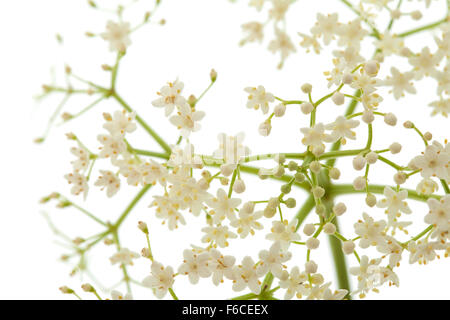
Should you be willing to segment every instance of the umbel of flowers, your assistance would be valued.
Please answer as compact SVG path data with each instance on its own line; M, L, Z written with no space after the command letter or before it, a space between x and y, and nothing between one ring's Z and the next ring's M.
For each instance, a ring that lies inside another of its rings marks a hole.
M118 22L108 20L105 32L97 34L90 32L87 36L103 38L118 55L113 65L102 68L112 76L109 85L97 84L80 77L66 66L67 78L79 81L80 88L44 85L44 96L63 92L65 96L56 114L73 94L95 95L95 101L77 114L61 113L64 121L75 119L105 99L113 99L122 107L112 113L103 113L103 129L98 128L97 145L88 148L73 132L66 135L73 144L70 150L74 157L71 172L65 175L72 195L87 198L90 188L101 188L109 198L115 196L125 183L140 190L115 222L106 222L57 191L43 198L42 203L56 201L60 208L72 207L104 227L104 232L86 239L68 239L75 253L63 256L64 260L83 255L98 244L115 245L116 251L110 258L111 264L121 267L128 294L111 291L112 299L131 299L132 282L127 270L136 263L149 263L149 272L141 277L140 285L153 289L148 292L161 299L169 293L176 300L177 279L187 277L193 286L203 278L209 278L214 287L229 281L234 291L243 293L238 299L300 298L313 299L343 299L355 295L363 298L371 291L378 292L385 284L399 286L400 263L427 264L450 253L450 167L450 143L425 132L409 121L400 126L390 107L384 105L379 87L388 87L395 100L407 94L416 94L416 83L427 77L436 80L436 93L430 101L433 115L447 116L450 109L449 90L450 25L448 11L440 20L395 34L395 22L400 19L420 20L427 10L410 11L402 1L380 0L361 1L357 4L337 0L356 14L352 21L340 21L338 13L319 13L309 33L300 33L300 46L319 54L323 46L337 45L332 55L323 57L332 61L333 68L324 74L330 91L324 93L316 92L313 84L304 83L296 94L299 100L287 100L267 91L262 84L243 88L248 97L246 107L262 113L265 118L255 128L263 137L271 134L273 121L280 121L296 107L309 121L309 126L300 128L292 152L251 155L242 132L235 135L220 133L216 150L208 154L195 153L195 137L205 116L199 102L219 77L214 69L210 74L210 85L198 97L186 95L184 84L179 78L169 82L150 95L155 112L162 112L179 133L179 141L171 146L123 98L116 87L118 70L130 47L132 34L153 19L153 14L161 2L135 26L122 20L124 7L117 8ZM118 231L139 201L147 201L149 217L154 216L167 226L167 232L175 232L186 223L185 215L194 215L204 225L196 243L186 247L178 265L168 266L159 252L152 253L150 226L141 221L134 230L125 231L143 233L144 248L127 248L122 245ZM286 29L286 13L296 2L288 0L251 0L249 4L259 10L268 7L269 22L273 23L275 38L268 48L281 54L281 67L287 56L296 50ZM414 154L408 163L398 164L390 157L402 151L402 144L388 140L382 148L373 147L373 136L384 126L396 126L399 134L415 134L420 144L408 147ZM257 254L238 260L228 249L239 250L239 242L256 234L263 233L272 244ZM246 175L256 175L265 183L281 183L279 192L266 199L248 199L246 190L256 187L246 182ZM323 275L315 258L321 254L325 237L330 237L339 282L333 284L332 275ZM138 127L142 127L161 147L160 151L146 150L130 144L128 138ZM435 46L414 52L408 48L408 37L431 29L435 31ZM338 195L357 193L365 198L366 207L348 214L346 204L337 200ZM243 25L246 35L241 44L262 40L265 24L251 22ZM370 178L382 166L392 167L392 180L381 186L370 183ZM348 108L332 122L321 122L320 113L348 102ZM336 161L340 158L353 164L354 176L353 181L340 181L341 173ZM337 220L344 214L354 217L353 234L341 234ZM407 215L423 215L421 232L410 236ZM375 53L368 58L361 55L361 41L371 38ZM402 57L410 67L401 71L388 63L391 56ZM302 188L309 197L301 203L290 195L292 188ZM411 204L415 201L426 202L429 211L417 212ZM293 257L292 246L305 247L306 257ZM270 169L250 165L268 159L274 161ZM103 299L91 284L84 284L81 289ZM360 149L344 148L348 140L360 141ZM354 129L361 126L367 129L367 139L359 137ZM377 18L387 14L390 19L386 27L379 25ZM390 68L391 76L378 78L380 68ZM422 1L426 7L442 2L450 9L448 1ZM351 292L346 273L355 278L356 286ZM73 289L63 286L60 291L81 298ZM315 212L314 223L302 224L310 212ZM95 2L88 1L95 10L101 9ZM384 124L374 123L375 118L383 118ZM350 267L345 264L344 255L349 257ZM382 208L386 214L380 214L375 208ZM264 228L268 221L270 229Z

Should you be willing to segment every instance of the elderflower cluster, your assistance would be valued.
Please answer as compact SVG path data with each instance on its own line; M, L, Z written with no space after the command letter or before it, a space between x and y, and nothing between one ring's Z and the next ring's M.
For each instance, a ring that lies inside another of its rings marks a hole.
M309 33L299 32L301 47L320 55L324 46L335 46L325 58L333 67L324 73L323 82L327 92L317 92L313 84L304 83L295 94L298 100L287 100L267 91L262 84L243 88L248 100L242 100L242 107L261 111L265 118L259 126L249 123L249 127L266 137L272 132L272 122L290 116L305 120L310 126L299 125L292 152L252 155L243 132L235 134L219 133L217 146L210 146L211 152L199 154L196 143L205 113L198 110L203 96L219 77L215 69L210 72L210 85L199 97L185 94L185 85L179 78L161 87L149 89L147 110L158 112L152 107L161 108L179 136L177 143L170 145L150 127L151 119L143 119L119 94L114 82L121 60L125 59L132 29L128 23L108 23L106 32L100 35L117 54L117 61L111 72L111 87L88 83L94 92L115 100L123 108L103 115L103 134L98 126L97 144L90 149L73 133L68 134L69 141L78 144L70 150L74 157L71 173L65 175L74 196L88 197L90 184L105 190L107 197L115 197L123 184L140 190L116 222L104 221L57 192L43 198L42 202L59 201L59 207L73 207L105 227L104 232L86 239L76 238L72 243L80 256L99 243L114 244L117 250L109 257L111 264L121 267L129 292L131 284L127 269L138 263L149 264L149 272L141 277L141 284L160 299L168 295L177 300L176 289L180 278L186 278L193 285L209 278L214 286L226 285L250 298L318 299L341 300L353 295L363 298L371 292L379 292L384 284L400 286L400 265L405 261L424 265L450 254L450 143L425 132L409 120L400 127L396 114L401 110L385 102L392 93L395 102L407 94L420 94L417 82L429 77L437 81L436 101L431 102L433 113L447 117L449 109L450 73L450 24L447 17L430 26L396 34L392 25L401 18L421 19L423 13L396 7L391 0L365 0L354 6L344 2L357 15L352 21L340 21L338 13L319 13ZM286 30L286 14L295 1L287 0L251 0L249 5L260 11L268 7L268 23L250 22L242 26L247 35L240 44L263 40L265 25L273 25L275 37L268 49L281 55L280 68L288 56L297 51ZM178 242L183 246L178 265L169 266L164 260L169 253L152 251L151 242L164 241L153 236L151 230L159 220L170 235L197 225L201 226L196 243ZM327 238L331 239L335 256L348 258L351 267L336 264L336 268L351 275L355 286L338 287L332 280L332 276L320 273L325 269L318 261ZM127 232L138 232L142 237L143 248L126 248L121 243L118 230L138 201L145 201L146 222L138 222L138 228ZM414 54L408 47L408 35L434 28L438 31L434 38L435 48L424 47ZM386 139L373 140L386 126L395 127L398 136L413 134L421 144L408 146ZM129 139L139 133L138 126L157 142L161 151L148 150ZM240 243L259 234L271 244L241 255ZM340 202L339 195L358 194L365 199L365 207L347 210L348 203ZM278 183L279 189L263 199L252 199L248 191ZM382 166L392 169L392 177L379 185L372 183ZM337 220L344 215L353 221L350 234L341 233ZM351 164L351 181L343 181L337 160ZM410 69L401 71L390 63L390 56L405 59ZM385 31L377 24L383 14L389 14L390 22ZM365 57L362 49L368 39L373 47L374 55ZM112 291L112 299L131 299L133 295ZM398 165L391 156L401 153L409 160ZM425 212L414 205L415 200L425 202L429 209ZM324 113L337 114L332 122L321 120ZM258 160L269 160L269 169L258 165ZM83 285L84 291L98 294L91 285ZM255 175L261 180L253 185L247 175ZM298 197L296 189L304 190L308 198ZM93 171L100 174L95 182L89 181ZM419 216L420 226L406 219ZM61 287L62 293L75 293L72 289ZM389 76L381 77L382 69L391 71ZM349 139L359 148L347 147ZM340 106L350 104L346 111Z

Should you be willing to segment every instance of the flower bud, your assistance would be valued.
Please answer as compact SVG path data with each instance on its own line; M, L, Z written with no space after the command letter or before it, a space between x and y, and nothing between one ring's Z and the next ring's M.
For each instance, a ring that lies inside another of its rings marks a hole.
M402 172L397 172L394 176L394 180L396 184L400 185L406 182L407 178L407 177L406 173Z
M149 233L147 224L145 222L139 221L138 223L138 227L144 234L148 234Z
M366 123L369 124L373 122L375 118L373 112L369 110L365 109L362 116L362 120Z
M315 173L319 173L321 169L321 165L319 161L312 161L309 165L310 170Z
M306 246L309 250L313 250L318 248L320 244L320 242L317 238L311 237L306 242Z
M365 157L368 163L371 164L375 164L378 159L378 154L375 152L372 151L367 154L366 155Z
M274 198L270 198L267 204L267 207L274 208L276 209L279 205L280 203L278 198L276 197L272 197Z
M211 82L215 82L217 78L217 74L218 75L216 71L214 70L216 69L212 69L210 72L210 76Z
M393 10L391 12L391 18L394 19L399 19L401 16L401 11L397 9Z
M280 187L280 191L284 194L287 194L291 192L291 185L289 184L285 184Z
M305 178L305 177L302 173L298 172L294 175L295 181L295 182L300 183L304 182Z
M86 283L87 284L84 284L80 287L86 292L95 292L95 289L90 284Z
M349 85L353 82L354 78L353 74L349 73L347 73L343 75L342 82L347 85Z
M283 104L281 104L277 105L274 109L274 115L277 117L281 117L285 114L286 108L287 107Z
M361 170L365 167L366 163L366 159L363 156L359 155L353 159L353 166L355 170Z
M336 231L336 227L333 223L329 222L325 224L323 228L324 233L330 235L334 234Z
M347 209L345 204L341 202L339 203L337 203L333 208L333 212L334 212L336 216L340 216L344 214L345 213Z
M264 136L268 136L270 133L272 128L271 123L270 121L266 121L262 123L261 123L258 129L260 135Z
M339 169L337 168L333 168L329 170L329 174L330 178L334 180L338 180L340 178L340 174L341 174Z
M396 154L400 152L402 148L401 144L400 144L396 142L395 142L390 145L389 149L392 154Z
M411 17L415 20L420 20L422 18L422 14L421 12L417 10L418 11L415 11L411 12Z
M322 187L318 186L312 189L312 192L315 198L321 198L325 195L325 191Z
M414 125L411 121L408 121L404 122L403 126L408 129L410 129L414 127Z
M66 286L63 286L58 289L64 294L70 294L74 293L74 290L73 290Z
M239 194L244 192L246 189L246 187L244 181L240 179L239 179L237 180L236 180L234 185L233 186L233 191Z
M313 235L315 231L315 227L314 224L306 224L303 229L303 233L308 236L312 236Z
M284 176L285 172L285 170L283 166L278 166L276 172L272 175L274 175L274 177L280 178Z
M378 62L373 60L370 60L364 64L364 70L369 76L374 77L377 75L379 70L380 66Z
M273 208L268 206L264 209L263 213L264 211L264 216L267 218L272 218L276 213L276 208Z
M308 83L306 83L302 85L301 88L302 92L306 94L307 94L311 93L312 89L312 85Z
M370 207L374 207L376 204L377 200L375 196L373 194L369 193L368 193L365 199L366 204Z
M385 114L384 118L384 122L389 125L391 126L395 126L397 122L397 117L392 113L389 113Z
M341 105L344 104L345 100L345 97L343 93L339 92L335 92L331 98L333 102L337 105Z
M366 178L362 176L358 177L353 181L353 186L355 190L361 190L365 189L366 185Z
M235 165L231 164L222 164L220 168L222 175L227 177L231 175L233 172L235 168Z
M315 262L311 260L312 261L307 261L305 264L305 272L309 274L312 274L317 272L318 266Z
M425 132L424 135L424 139L428 141L431 141L433 137L431 133L429 132Z
M318 216L323 216L325 214L326 210L326 209L325 205L321 204L317 204L319 205L316 205L315 210L316 214L320 215Z
M293 198L289 198L285 200L285 205L289 208L295 208L296 206L296 200Z
M311 113L314 108L314 107L310 102L306 102L300 105L301 109L301 110L304 114L308 114Z
M288 164L288 170L291 171L296 171L298 168L298 164L296 162L292 161L291 160Z
M342 246L343 252L347 255L352 254L354 252L355 246L354 242L350 240L348 241L343 242Z

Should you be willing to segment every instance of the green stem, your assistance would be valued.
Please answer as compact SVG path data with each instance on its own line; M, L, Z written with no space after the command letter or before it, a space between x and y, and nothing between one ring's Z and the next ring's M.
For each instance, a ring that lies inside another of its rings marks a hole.
M117 230L118 228L122 223L131 211L139 201L151 187L152 185L147 183L135 197L127 207L122 214L118 219L114 225L115 229Z
M172 288L169 288L168 290L170 294L174 300L179 300L179 299L176 295Z

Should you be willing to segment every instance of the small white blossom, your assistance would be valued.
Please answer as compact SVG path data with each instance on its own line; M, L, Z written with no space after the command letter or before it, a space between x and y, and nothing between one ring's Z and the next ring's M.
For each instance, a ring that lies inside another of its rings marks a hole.
M258 275L256 265L252 258L248 256L245 256L240 265L234 267L234 278L232 287L234 291L242 291L247 287L255 294L259 294L261 289L261 283L259 280L260 275Z
M358 245L362 248L367 248L372 245L372 246L376 246L385 242L385 235L386 221L382 220L376 221L366 213L363 213L363 217L364 221L359 219L358 222L354 224L355 233L361 238Z
M291 259L291 252L283 252L281 248L280 242L275 242L270 248L269 250L262 250L259 254L260 262L257 268L260 274L266 274L270 271L274 276L279 277L283 269L283 263Z
M107 196L110 197L114 196L119 190L120 188L120 180L112 171L104 170L100 170L101 174L102 174L95 183L95 186L99 186L102 187L101 190L106 189Z
M169 266L165 267L161 264L159 262L153 261L151 267L151 275L146 277L142 282L143 285L150 288L155 289L155 294L159 299L163 298L166 294L169 288L171 288L174 282L174 275L172 267Z
M161 107L165 108L165 115L168 116L172 113L175 107L180 107L186 104L186 100L181 94L184 87L184 83L177 79L173 83L169 81L168 85L161 87L161 91L156 93L161 97L152 102L152 105L156 107Z
M133 259L139 258L141 256L137 253L129 250L130 249L125 248L121 248L117 253L110 257L110 260L113 265L118 263L122 265L133 265Z
M219 247L223 248L229 246L228 239L238 238L236 234L230 231L229 231L227 226L223 226L217 225L219 226L211 227L205 227L201 229L205 234L202 238L201 241L207 243L213 242L217 244Z
M110 50L113 51L125 52L127 48L131 43L129 36L131 32L130 23L126 22L120 22L116 23L112 21L107 21L106 32L102 33L101 36L104 40L109 41L110 45Z
M239 234L240 238L244 238L248 236L248 234L255 235L255 230L259 230L263 229L263 225L259 222L257 220L261 219L263 215L263 211L254 212L254 203L245 203L239 211L238 218L230 223L232 227L237 228L237 233Z
M200 277L205 278L210 277L211 273L209 266L210 258L210 252L205 252L198 254L195 253L191 250L185 249L183 253L184 260L182 265L178 268L178 272L183 275L187 275L191 283L194 284L198 283Z
M234 210L238 207L241 202L241 199L235 198L229 198L227 194L223 189L219 188L217 191L217 196L213 198L206 201L209 207L210 207L214 210L210 213L213 219L214 223L219 223L227 217L230 221L234 221L236 219Z
M264 87L260 85L261 86L255 87L248 87L244 89L249 95L248 97L247 108L258 110L260 107L264 114L268 113L269 109L269 103L274 101L274 96L270 93L266 92Z
M273 221L272 224L271 233L266 236L266 239L276 242L280 242L281 247L284 252L289 248L291 241L300 241L300 235L296 231L296 227L298 222L297 219L293 219L289 224L287 220L282 221Z

